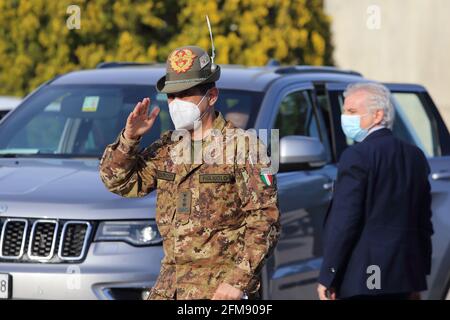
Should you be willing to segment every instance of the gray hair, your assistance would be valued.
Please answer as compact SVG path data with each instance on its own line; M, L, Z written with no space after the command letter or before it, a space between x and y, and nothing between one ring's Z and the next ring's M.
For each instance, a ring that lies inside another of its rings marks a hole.
M384 117L381 123L381 125L391 129L393 125L395 116L395 110L393 105L391 101L391 95L390 90L381 84L377 83L365 82L367 83L356 83L348 85L344 93L344 97L348 97L356 92L363 91L369 94L366 102L367 108L371 111L378 110L380 109L384 111Z

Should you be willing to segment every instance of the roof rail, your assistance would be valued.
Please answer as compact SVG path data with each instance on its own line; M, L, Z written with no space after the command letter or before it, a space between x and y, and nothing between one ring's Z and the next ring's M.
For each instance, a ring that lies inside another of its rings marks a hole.
M271 67L281 66L280 62L276 59L271 58L267 63L266 66Z
M147 66L155 64L153 63L149 63L129 62L121 62L114 61L110 62L104 62L97 64L96 68L98 69L109 68L123 67L132 66Z
M290 74L313 73L325 73L340 74L353 75L362 76L362 74L358 72L351 70L345 70L339 69L335 67L329 66L313 66L302 65L298 66L289 66L277 68L274 73L283 74Z

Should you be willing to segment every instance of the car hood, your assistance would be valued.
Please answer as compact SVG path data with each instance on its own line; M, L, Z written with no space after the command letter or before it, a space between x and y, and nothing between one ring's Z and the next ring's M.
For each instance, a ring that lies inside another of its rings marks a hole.
M146 219L155 217L155 206L156 196L155 191L143 198L125 198L109 192L101 181L98 170L99 160L57 159L40 159L14 158L12 159L0 159L0 216L29 217L96 220L113 219Z

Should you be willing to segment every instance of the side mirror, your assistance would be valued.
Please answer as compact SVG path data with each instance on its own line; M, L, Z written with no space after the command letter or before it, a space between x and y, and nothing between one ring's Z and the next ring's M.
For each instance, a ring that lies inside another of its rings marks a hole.
M281 171L287 171L302 170L322 167L326 164L327 160L325 149L322 143L316 138L304 136L285 136L280 141L280 167Z

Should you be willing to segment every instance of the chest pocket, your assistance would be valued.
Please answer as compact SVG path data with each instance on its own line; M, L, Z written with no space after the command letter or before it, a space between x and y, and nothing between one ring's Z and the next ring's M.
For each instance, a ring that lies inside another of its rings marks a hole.
M239 208L240 204L236 190L236 180L234 174L226 168L220 168L221 170L217 170L218 168L214 168L209 172L202 172L198 174L199 196L199 212L195 212L195 218L200 219L202 225L211 229L223 228L237 223L236 216L240 211Z

